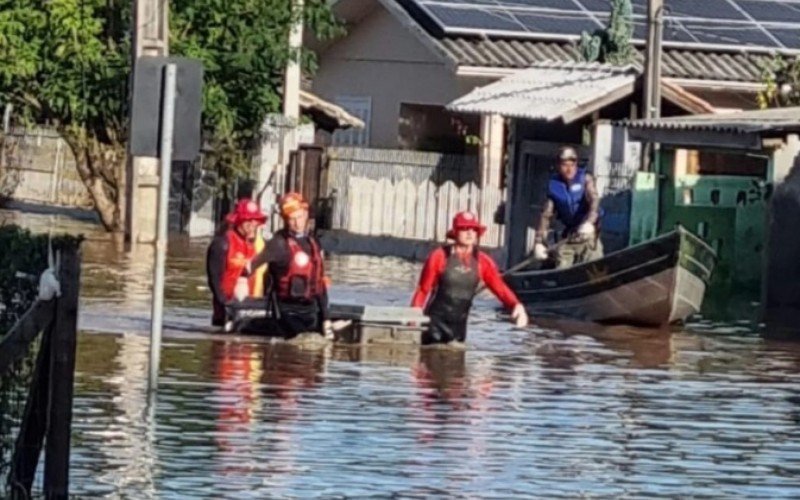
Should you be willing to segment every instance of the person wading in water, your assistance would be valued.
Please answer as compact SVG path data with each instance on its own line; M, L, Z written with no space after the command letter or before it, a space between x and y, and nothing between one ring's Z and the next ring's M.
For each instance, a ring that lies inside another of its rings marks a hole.
M218 233L212 241L207 252L207 273L208 285L212 292L212 303L213 307L212 326L223 326L226 319L225 305L235 299L240 300L258 295L257 290L263 278L263 273L250 273L247 264L257 253L258 229L268 219L255 202L248 198L238 200L233 212L226 217L227 229Z
M316 332L322 334L331 334L331 327L328 318L328 295L321 248L316 238L308 232L309 206L305 199L299 193L288 193L279 200L280 213L284 221L284 228L276 233L272 239L267 242L265 250L257 255L248 266L254 269L267 264L272 311L282 334L289 339L301 333Z
M423 308L430 319L429 330L422 340L424 344L448 343L454 341L465 342L469 312L481 282L512 312L512 319L518 327L528 326L529 319L524 307L514 293L504 282L493 259L487 254L478 249L479 238L487 230L471 212L460 212L454 217L451 230L447 234L448 239L454 240L454 244L446 245L435 250L430 254L423 268L418 286L413 296L411 306Z

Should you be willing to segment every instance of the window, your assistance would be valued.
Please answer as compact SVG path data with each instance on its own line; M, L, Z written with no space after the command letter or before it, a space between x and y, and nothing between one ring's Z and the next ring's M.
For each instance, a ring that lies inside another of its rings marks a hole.
M369 146L370 142L371 97L367 96L336 96L335 103L363 121L366 126L362 129L356 129L338 130L333 135L333 144L341 146Z

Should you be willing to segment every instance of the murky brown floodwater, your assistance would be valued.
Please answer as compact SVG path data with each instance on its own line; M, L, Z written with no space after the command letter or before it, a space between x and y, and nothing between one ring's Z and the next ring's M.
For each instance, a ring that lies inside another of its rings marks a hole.
M72 464L72 492L82 496L118 498L227 498L439 496L476 497L718 497L759 498L800 497L800 346L763 340L746 321L725 323L699 320L680 330L658 332L551 321L521 332L496 321L493 301L478 301L466 351L326 348L308 349L251 339L213 338L201 333L208 321L203 265L204 244L175 243L170 249L167 300L168 314L159 389L154 407L148 407L146 393L147 336L149 303L150 255L120 256L106 240L86 242L81 327L78 356ZM406 304L419 266L394 259L335 257L330 261L336 300L380 304ZM0 220L14 218L37 230L47 230L48 218L0 213ZM54 220L54 227L98 235L91 225Z

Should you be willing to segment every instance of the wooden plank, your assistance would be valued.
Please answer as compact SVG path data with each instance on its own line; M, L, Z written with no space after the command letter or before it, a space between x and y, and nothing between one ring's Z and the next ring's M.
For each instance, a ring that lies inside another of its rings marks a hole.
M416 193L417 194L416 199L415 216L413 236L412 237L416 239L428 239L427 220L428 212L427 208L429 199L429 181L425 180L417 186Z
M53 320L55 309L55 301L36 301L33 305L20 319L0 342L0 374L6 373L13 364L23 358L29 350L31 344L38 334L44 330Z
M57 300L56 317L52 328L51 349L49 419L47 431L44 476L44 496L49 499L67 499L69 491L69 464L75 363L80 280L80 252L74 249L62 252L60 277L62 296Z
M389 178L383 178L378 181L380 195L377 200L377 212L378 218L376 226L377 230L374 234L381 235L395 235L394 230L394 226L395 220L393 216L394 196L394 184Z

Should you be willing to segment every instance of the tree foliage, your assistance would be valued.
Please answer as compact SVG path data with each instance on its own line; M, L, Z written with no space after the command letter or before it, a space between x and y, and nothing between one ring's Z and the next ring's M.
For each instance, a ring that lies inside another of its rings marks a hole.
M757 95L758 105L762 108L800 106L800 58L796 57L790 58L778 55L762 68L762 81L765 88Z
M30 123L51 125L57 128L75 154L78 172L91 195L102 222L108 230L121 230L121 189L125 175L128 107L132 29L131 2L116 0L0 0L0 101L13 103L22 118ZM300 57L307 72L314 69L313 54L292 54L288 47L288 35L294 16L303 15L306 28L321 38L335 35L340 29L326 0L306 0L303 13L293 13L290 0L175 0L170 3L170 54L199 58L204 64L203 124L206 142L219 150L213 157L224 159L231 166L242 162L266 114L278 110L281 102L282 70L289 57Z
M636 56L636 51L631 43L633 32L633 21L631 0L612 0L612 6L609 24L605 29L597 30L593 33L583 32L580 44L580 50L584 60L588 62L598 62L616 65L625 65L635 62Z
M228 166L244 165L245 153L250 151L267 113L280 111L282 99L283 70L290 58L299 58L305 71L312 72L316 69L313 53L305 51L301 54L291 52L288 45L289 30L299 14L304 16L306 28L323 40L340 34L341 28L325 0L305 0L302 14L293 9L291 0L208 0L201 2L193 0L175 0L171 5L171 50L178 54L199 59L204 63L204 129L208 131L213 158L222 158Z

